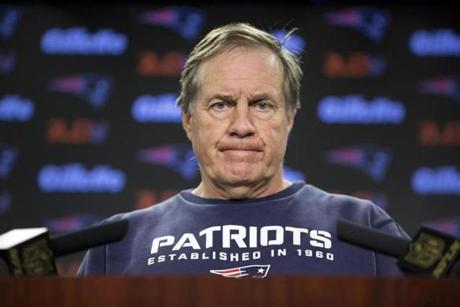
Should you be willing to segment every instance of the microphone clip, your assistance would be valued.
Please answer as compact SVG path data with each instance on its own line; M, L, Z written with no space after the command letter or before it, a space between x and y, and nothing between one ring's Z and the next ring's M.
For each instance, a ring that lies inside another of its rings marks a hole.
M30 276L56 275L57 271L53 253L49 246L50 241L47 228L25 228L23 229L15 229L0 235L0 256L6 263L11 274L16 277Z
M398 259L398 264L405 272L416 273L424 275L430 275L436 278L445 277L460 277L460 263L459 259L460 251L460 240L448 235L426 227L422 227L409 245L408 253Z

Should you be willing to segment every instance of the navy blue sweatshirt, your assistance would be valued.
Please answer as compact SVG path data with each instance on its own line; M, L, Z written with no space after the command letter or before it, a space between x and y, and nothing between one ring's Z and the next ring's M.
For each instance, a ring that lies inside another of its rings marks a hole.
M279 192L266 197L238 201L201 198L186 190L159 204L147 208L113 216L109 220L127 219L130 223L128 234L122 241L88 250L77 275L168 275L215 274L227 277L249 277L261 278L277 274L292 275L344 275L393 276L401 274L394 259L341 242L336 237L336 222L338 218L344 218L397 236L408 237L395 221L381 209L370 202L349 196L328 193L313 186L298 182Z

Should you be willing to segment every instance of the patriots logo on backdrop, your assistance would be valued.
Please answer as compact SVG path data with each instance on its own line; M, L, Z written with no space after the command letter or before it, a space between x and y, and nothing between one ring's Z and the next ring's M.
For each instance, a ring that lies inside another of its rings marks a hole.
M15 8L1 5L0 8L0 38L3 39L10 39L18 23L21 16L22 15L20 10Z
M247 266L239 267L217 270L210 270L210 273L222 276L228 278L236 278L249 277L257 279L261 279L266 277L270 268L270 265L251 265Z
M4 190L0 189L0 215L7 213L11 208L12 198L10 193Z
M190 41L197 39L201 32L205 19L205 13L201 10L189 7L169 7L145 12L139 18L140 22L147 24L163 26L170 29L174 30L184 38Z
M446 233L450 234L454 236L460 236L460 216L450 216L452 217L448 217L438 220L437 220L427 223L427 226Z
M0 75L3 75L9 73L13 70L15 63L15 56L13 52L11 51L4 51L0 50Z
M355 145L343 148L333 149L326 153L326 158L329 163L345 166L349 166L361 170L369 176L375 181L379 182L383 180L390 163L392 155L389 149L370 144L366 144L362 145Z
M283 167L283 177L287 179L289 181L295 182L296 181L306 181L306 177L304 173L302 171L291 168L285 165Z
M11 171L16 161L18 156L18 152L16 148L7 145L1 144L0 145L0 179L6 179Z
M46 227L52 232L57 232L55 233L63 232L74 231L82 229L82 228L91 226L102 221L104 219L100 216L85 213L76 214L67 216L59 217L48 219L45 222Z
M306 45L305 41L300 35L292 34L288 37L285 36L289 33L285 30L279 29L272 31L272 35L275 36L278 41L287 49L291 52L297 55L300 55L303 51Z
M422 93L445 96L455 100L456 102L460 102L460 76L455 77L442 77L436 78L429 80L427 80L420 82L419 89Z
M142 150L138 153L138 158L141 162L150 163L156 165L162 165L177 172L186 180L192 180L198 173L198 166L191 145L179 143L181 144L170 144L157 147L153 147Z
M375 42L381 42L390 22L390 16L385 11L370 7L363 7L361 8L345 9L325 14L326 21L330 24L354 28L359 31L370 39Z
M112 88L112 82L111 78L93 73L86 73L88 74L83 74L60 77L51 80L49 84L49 89L57 92L74 94L84 99L95 108L99 109L104 106Z

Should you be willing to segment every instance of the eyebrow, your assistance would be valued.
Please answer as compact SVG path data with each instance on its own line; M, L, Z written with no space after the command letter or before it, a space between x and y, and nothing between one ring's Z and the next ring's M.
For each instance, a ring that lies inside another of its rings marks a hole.
M210 99L207 99L208 102L212 100L217 98L220 99L227 101L230 101L235 100L234 96L232 95L227 95L219 94L215 94L217 95L213 95L208 98Z
M250 97L250 100L253 101L267 100L271 100L274 101L275 99L270 95L266 93L261 93Z
M218 99L222 100L226 102L233 102L235 101L235 97L233 95L217 94L216 95L212 95L208 97L204 100L204 105L208 105L212 100Z
M206 104L215 99L220 99L227 102L234 102L236 98L232 95L218 94L215 95L209 96L208 98L204 100ZM275 99L270 95L266 93L259 93L261 94L256 94L252 96L250 96L250 101L254 101L267 100L275 101Z

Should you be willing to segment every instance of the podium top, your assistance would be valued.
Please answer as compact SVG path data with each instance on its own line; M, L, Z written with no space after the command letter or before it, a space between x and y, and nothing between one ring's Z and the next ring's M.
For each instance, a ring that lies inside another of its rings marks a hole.
M218 277L88 277L84 278L62 277L41 277L39 278L0 278L0 306L109 306L113 307L122 306L207 306L211 307L238 306L354 306L444 306L460 307L460 281L448 279L414 278L311 277L274 277L263 279L234 279Z

